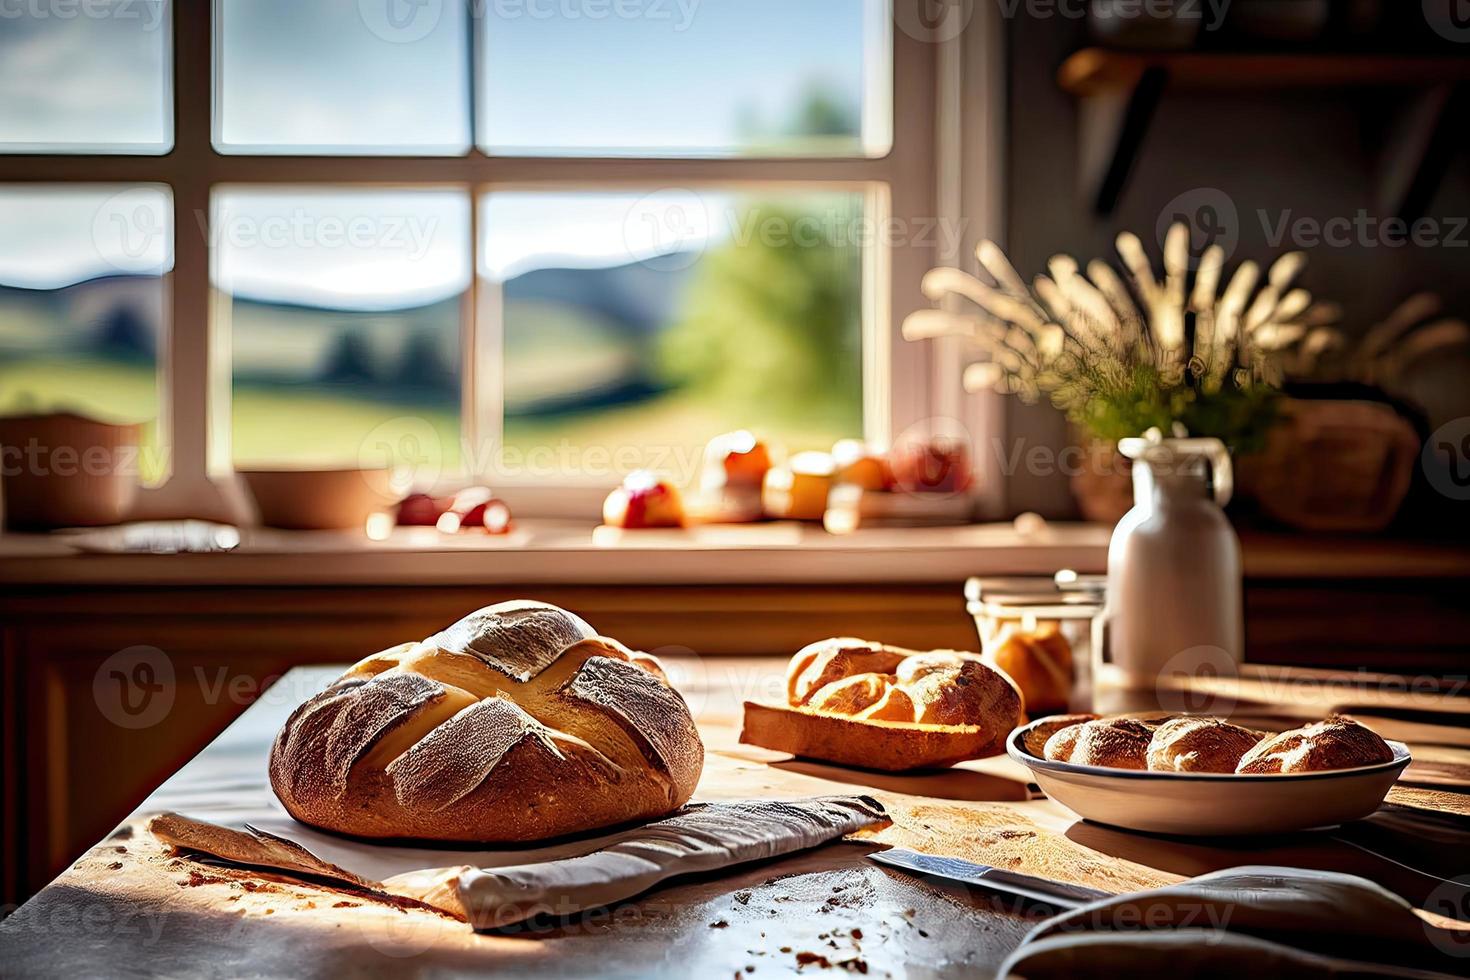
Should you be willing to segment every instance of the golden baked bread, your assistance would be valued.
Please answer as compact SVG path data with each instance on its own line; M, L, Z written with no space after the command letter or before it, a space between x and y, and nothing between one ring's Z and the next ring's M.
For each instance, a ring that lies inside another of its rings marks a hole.
M294 711L277 737L269 759L272 787L291 815L305 823L354 836L486 842L533 841L666 814L689 800L702 769L703 747L684 700L666 683L656 661L597 634L579 617L543 602L517 601L482 608L424 642L408 643L366 658Z
M1372 730L1345 716L1335 716L1320 722L1263 739L1242 757L1235 771L1242 774L1297 773L1352 768L1391 761L1394 756L1388 744Z
M1022 714L1021 696L1012 681L973 654L942 650L918 652L852 638L834 638L809 645L794 656L788 668L788 703L794 707L847 716L936 725L973 725L1010 730Z
M1169 721L1155 729L1147 751L1147 768L1154 771L1233 773L1243 755L1262 739L1262 735L1215 718L1205 717L1180 717Z
M1085 765L1127 769L1143 770L1147 768L1147 751L1155 730L1143 722L1131 717L1093 720L1063 728L1050 737L1044 747L1044 755L1047 759Z
M1039 758L1044 758L1045 746L1050 737L1065 728L1076 726L1099 717L1094 714L1085 713L1054 716L1027 729L1023 741L1024 747L1028 753Z
M787 674L787 706L747 704L742 742L868 768L899 769L948 764L1000 752L1005 736L1022 719L1022 697L1012 681L971 654L949 651L918 652L852 638L834 638L809 645L792 657Z
M920 723L855 718L787 706L745 702L740 742L811 759L822 760L848 766L888 771L899 771L950 766L959 762L998 754L1008 733L978 726L925 725Z
M985 661L1010 676L1023 694L1026 710L1032 716L1066 710L1071 699L1073 679L1073 658L1071 646L1053 622L1028 631L1015 624L1007 624L987 647L984 656Z

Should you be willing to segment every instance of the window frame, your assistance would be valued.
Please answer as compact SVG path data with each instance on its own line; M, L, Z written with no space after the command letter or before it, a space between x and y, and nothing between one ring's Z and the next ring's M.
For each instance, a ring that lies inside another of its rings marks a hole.
M173 147L158 155L0 154L0 183L163 183L174 192L174 267L165 278L167 321L161 330L159 439L170 448L168 481L144 495L144 515L238 516L240 499L228 454L230 391L229 347L211 281L208 228L212 189L218 185L354 185L386 188L452 187L471 197L472 277L461 307L462 354L461 419L463 437L482 445L485 423L501 416L494 384L487 384L488 341L478 263L480 195L494 190L785 184L865 189L877 209L872 217L918 235L946 217L939 207L936 97L942 52L955 42L918 39L896 28L892 8L886 19L891 50L892 147L879 157L671 157L663 158L490 156L474 145L462 156L345 156L221 153L215 149L216 4L199 0L172 0ZM879 445L932 415L958 390L959 366L937 364L934 345L904 342L897 327L908 312L929 305L918 284L940 257L932 233L926 240L865 249L864 436ZM608 486L540 484L505 487L520 513L588 516ZM479 30L470 25L468 78L475 78ZM928 0L890 0L894 4L923 4Z

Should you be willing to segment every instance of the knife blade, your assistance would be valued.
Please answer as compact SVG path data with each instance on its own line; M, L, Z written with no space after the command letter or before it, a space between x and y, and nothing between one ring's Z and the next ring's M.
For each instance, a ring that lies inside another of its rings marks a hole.
M940 877L953 881L1014 895L1062 909L1073 909L1100 899L1112 897L1112 893L1077 885L1019 873L954 858L928 855L905 849L894 848L866 855L874 862L913 872Z

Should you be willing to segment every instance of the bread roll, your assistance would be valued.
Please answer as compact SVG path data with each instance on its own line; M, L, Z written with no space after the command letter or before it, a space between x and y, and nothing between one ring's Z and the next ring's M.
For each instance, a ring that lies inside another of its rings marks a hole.
M1318 723L1278 734L1261 741L1242 757L1235 771L1242 774L1296 773L1351 768L1392 761L1393 752L1386 742L1370 729L1347 717L1337 716Z
M1147 768L1147 752L1154 730L1144 722L1128 718L1094 720L1064 728L1052 735L1044 747L1044 755L1048 759L1085 765L1127 769L1143 770Z
M1024 747L1028 753L1039 758L1045 758L1045 746L1051 736L1064 729L1076 726L1097 718L1096 714L1071 714L1053 717L1028 728L1024 738Z
M1022 717L1021 695L1009 678L983 663L976 655L950 651L917 652L852 638L834 638L809 645L792 657L787 674L787 706L746 703L742 742L851 765L893 770L942 765L998 753L1005 737Z
M689 800L701 772L704 750L684 700L665 682L655 660L597 634L577 616L545 603L518 601L485 607L421 643L405 644L367 658L293 712L275 741L269 762L272 787L292 817L324 829L367 838L413 838L475 842L533 841L666 814Z
M1260 734L1215 718L1199 717L1179 717L1156 728L1147 750L1147 768L1155 771L1233 773L1242 756L1262 739Z
M1012 623L1004 627L985 651L985 661L1010 676L1022 692L1027 710L1032 716L1066 710L1071 699L1073 679L1073 658L1071 646L1055 624L1048 623L1031 632Z
M979 725L1010 730L1020 718L1022 708L1020 694L1011 680L982 662L977 655L953 651L917 652L851 638L835 638L810 645L795 655L788 669L788 698L790 705L833 714L854 715L880 707L883 718L935 725Z

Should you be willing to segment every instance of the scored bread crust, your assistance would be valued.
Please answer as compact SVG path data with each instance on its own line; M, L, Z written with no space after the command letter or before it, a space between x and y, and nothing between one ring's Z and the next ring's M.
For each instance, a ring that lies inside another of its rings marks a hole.
M1242 756L1263 739L1261 734L1212 717L1191 716L1172 719L1156 729L1147 751L1147 768L1154 771L1234 773Z
M1044 747L1045 759L1094 766L1142 770L1147 768L1147 751L1155 730L1143 721L1131 718L1103 718L1062 728L1048 739Z
M485 607L421 643L404 644L366 658L295 710L275 740L269 765L272 787L292 817L323 829L368 838L409 838L493 843L539 840L669 813L690 799L702 769L703 746L684 700L666 682L656 660L599 635L577 616L545 603L518 601Z
M1374 731L1347 717L1336 716L1311 725L1281 733L1262 740L1242 757L1235 771L1241 774L1297 773L1352 768L1391 761L1394 757L1392 748Z

